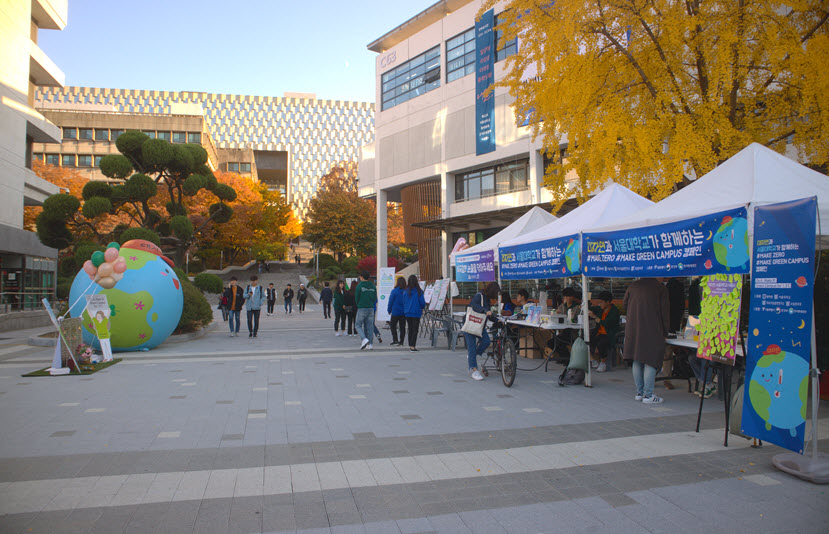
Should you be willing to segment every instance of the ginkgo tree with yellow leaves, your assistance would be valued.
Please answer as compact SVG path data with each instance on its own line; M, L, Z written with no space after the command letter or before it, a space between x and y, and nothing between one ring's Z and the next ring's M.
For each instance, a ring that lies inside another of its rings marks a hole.
M499 16L498 30L506 41L518 36L520 51L507 59L507 73L497 84L509 88L519 124L529 117L533 137L541 136L547 154L559 154L559 147L567 144L567 157L554 159L545 171L545 182L559 207L572 193L583 199L610 179L656 200L666 197L682 179L704 174L754 141L783 153L790 143L801 160L820 166L829 161L829 4L824 0L512 0L501 2L486 0L481 12L499 4L508 9ZM569 191L564 177L573 170L578 176L574 191Z

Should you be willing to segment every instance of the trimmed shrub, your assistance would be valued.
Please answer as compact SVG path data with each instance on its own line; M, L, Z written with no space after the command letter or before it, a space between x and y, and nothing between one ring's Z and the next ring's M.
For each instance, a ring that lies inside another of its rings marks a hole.
M185 333L194 331L201 327L210 323L213 318L213 312L212 308L201 291L192 284L181 269L175 268L180 280L184 298L182 314L175 333Z
M108 198L95 196L97 197L92 197L85 201L82 210L84 217L91 219L107 213L111 211L113 207L111 202Z
M158 234L151 230L139 227L134 227L126 230L120 235L120 243L123 244L128 241L135 239L141 239L149 241L160 247L160 238Z
M68 298L70 293L71 287L73 282L73 278L63 277L59 277L57 281L56 289L56 293L57 299L63 300Z
M170 224L173 234L180 239L185 241L192 237L194 230L192 223L188 217L184 215L179 215L172 217Z
M112 188L108 183L101 181L91 180L84 185L82 192L82 198L86 201L94 197L110 198L112 194Z
M208 273L201 273L195 276L193 283L197 288L204 292L215 294L221 293L223 290L223 281L219 276Z
M351 256L342 261L341 265L343 272L356 272L358 263L359 263L359 259L355 256Z
M174 149L170 142L160 139L149 139L142 144L142 152L144 163L155 169L161 169L167 167L174 158Z
M43 213L50 219L66 219L71 218L77 212L80 207L80 201L72 195L68 194L56 194L48 197L43 204Z
M157 193L157 185L153 179L144 174L135 174L129 178L129 179L125 185L125 194L131 199L142 201L148 200Z
M110 178L125 179L132 173L133 169L132 165L128 158L120 154L111 154L103 157L99 164L102 174Z

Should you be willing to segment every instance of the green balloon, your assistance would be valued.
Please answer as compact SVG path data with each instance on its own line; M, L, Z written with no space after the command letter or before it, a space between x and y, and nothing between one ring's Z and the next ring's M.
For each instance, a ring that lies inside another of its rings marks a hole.
M97 251L92 254L91 259L92 263L96 268L100 266L105 260L104 252L100 251Z
M115 248L116 250L120 250L120 244L116 242L112 242L108 244L106 248Z

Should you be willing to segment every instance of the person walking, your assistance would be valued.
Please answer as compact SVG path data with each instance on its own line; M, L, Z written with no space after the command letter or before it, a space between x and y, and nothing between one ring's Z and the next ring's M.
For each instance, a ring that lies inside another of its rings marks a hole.
M228 300L230 337L238 337L240 326L240 313L245 301L242 288L238 287L238 280L234 275L230 280L230 286L225 290L224 295Z
M409 346L411 352L417 352L416 344L422 312L426 305L422 290L420 286L416 275L412 274L408 279L407 287L405 291L404 308L404 313L407 325Z
M368 271L362 271L359 276L360 280L355 290L355 299L357 310L355 321L357 332L361 337L361 350L367 349L372 351L373 347L372 343L374 334L374 312L377 301L377 293L376 288L370 280Z
M283 292L284 307L286 314L292 314L292 300L294 296L294 292L292 288L291 284L287 284L286 288Z
M333 294L334 324L335 336L340 336L346 334L346 313L344 309L345 291L345 282L342 280L338 280L335 287Z
M276 296L275 287L273 283L269 283L267 290L266 288L267 313L268 317L274 314L274 308L276 300Z
M262 304L265 300L265 294L261 286L258 285L258 276L252 275L250 278L250 285L246 288L245 293L247 317L247 325L249 332L249 338L256 338L258 334L259 322Z
M297 292L297 298L299 306L299 313L303 313L305 309L305 305L307 298L307 290L304 285L305 284L300 284L300 288Z
M356 282L353 282L350 288L344 292L344 313L346 314L347 322L347 328L348 336L352 336L356 335L355 323L356 313L356 303L355 298Z
M331 319L331 305L333 298L333 293L330 287L330 283L326 281L322 290L320 294L320 300L322 304L324 317L326 319Z
M625 332L624 359L633 360L632 372L636 389L635 400L647 404L662 403L663 399L652 393L657 371L663 363L665 341L669 327L669 302L668 289L657 278L641 278L630 284L625 294L623 304L627 317Z
M298 265L300 265L301 261L301 256L298 254L296 254L295 257L295 263Z
M487 319L484 322L484 326L480 337L464 332L465 341L468 353L468 371L474 380L479 381L484 379L483 375L477 370L477 357L483 354L491 342L487 329L487 322L491 320L494 321L491 310L491 299L497 299L501 288L497 282L490 282L483 291L476 294L470 301L469 306L477 313L485 314Z
M223 288L222 293L220 297L219 306L220 311L221 309L223 321L227 322L229 317L229 306L228 299L225 295L225 291L226 292L228 288L227 286Z
M390 294L387 309L390 316L390 327L392 335L392 341L391 346L402 346L405 338L406 327L405 306L405 299L406 279L402 276L397 278L396 283Z

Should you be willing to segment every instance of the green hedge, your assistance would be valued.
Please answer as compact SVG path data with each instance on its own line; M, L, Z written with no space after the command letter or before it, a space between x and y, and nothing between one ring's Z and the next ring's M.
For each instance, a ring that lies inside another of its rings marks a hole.
M212 308L201 291L190 282L183 270L175 267L175 271L180 281L183 292L184 302L182 314L175 332L176 334L191 332L210 323L213 319L213 312Z
M200 273L194 277L193 284L199 289L204 292L215 294L221 293L223 290L223 281L219 276L207 273Z

